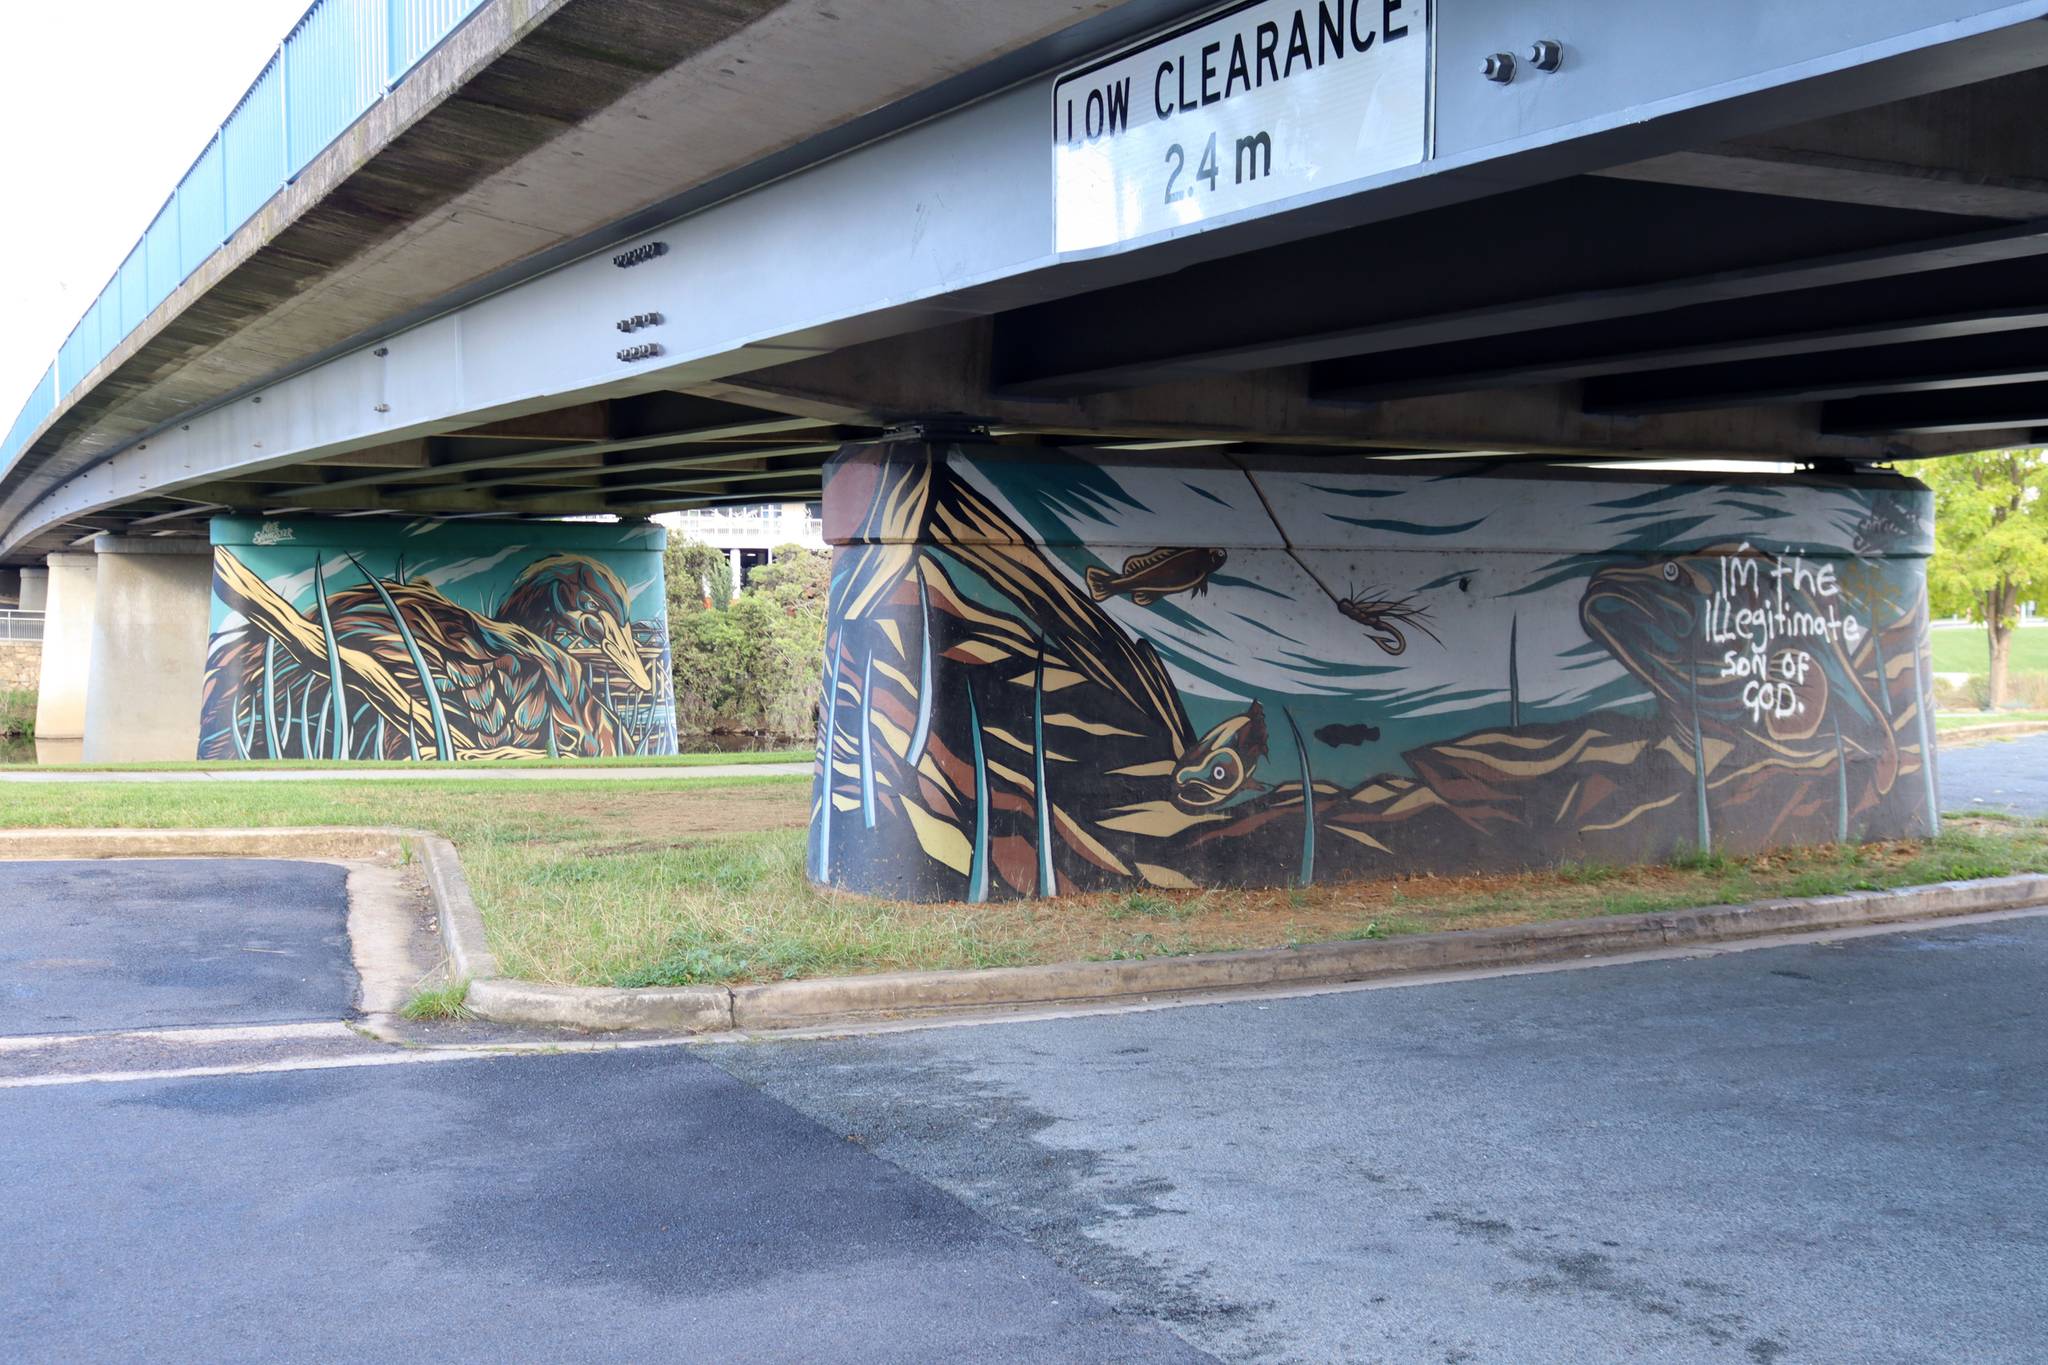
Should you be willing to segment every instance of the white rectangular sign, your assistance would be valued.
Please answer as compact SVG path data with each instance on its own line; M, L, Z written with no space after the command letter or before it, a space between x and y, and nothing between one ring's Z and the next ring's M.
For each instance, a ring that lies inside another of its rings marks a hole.
M1063 252L1119 243L1422 161L1427 151L1428 0L1251 0L1058 78L1053 97L1056 247Z

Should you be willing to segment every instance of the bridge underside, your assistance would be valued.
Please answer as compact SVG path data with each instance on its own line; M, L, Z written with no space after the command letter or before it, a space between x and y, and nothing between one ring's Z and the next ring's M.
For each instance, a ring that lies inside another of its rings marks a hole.
M98 532L195 532L215 513L380 516L543 516L624 514L819 495L819 470L838 446L907 422L987 429L1001 445L1080 437L1131 442L1281 442L1351 456L1486 450L1607 458L1718 456L1838 466L2042 439L2048 410L2048 148L2016 124L2048 95L2048 82L2031 72L1837 119L1265 248L671 389L573 401L512 417L169 489L50 528L15 553L32 557Z
M1439 451L1615 459L1707 457L1785 461L1832 469L2041 439L2048 426L2048 148L2028 125L2048 94L2043 71L2023 68L1845 113L1388 216L1181 253L1170 270L1120 257L1055 266L946 295L941 304L483 410L412 427L402 438L339 441L295 457L245 452L208 477L178 445L179 425L167 423L113 456L105 493L70 498L76 510L15 540L6 557L25 564L98 534L198 534L212 515L531 517L650 511L819 496L824 459L841 445L909 422L1024 446L1076 439L1160 448L1191 443L1281 443L1348 460ZM2005 67L2036 61L2036 25L2006 44ZM181 462L174 473L147 464L152 440Z

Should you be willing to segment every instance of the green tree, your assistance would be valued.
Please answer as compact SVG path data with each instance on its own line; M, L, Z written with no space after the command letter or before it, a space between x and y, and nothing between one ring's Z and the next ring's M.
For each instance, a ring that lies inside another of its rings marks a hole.
M809 736L819 693L830 557L793 544L775 547L772 563L755 568L741 594L713 593L711 610L704 607L704 583L715 571L718 585L729 583L724 558L707 546L672 541L667 559L671 653L673 661L678 732L686 735L730 731Z
M1995 711L2006 703L2009 650L2021 607L2036 587L2048 583L2048 507L2043 507L2042 488L2048 484L2048 455L2042 448L2019 448L1919 462L1911 471L1931 487L1936 499L1936 549L1929 566L1929 599L1934 612L1963 616L1986 625L1989 644L1987 706Z
M724 727L737 690L733 667L737 653L734 628L725 611L702 609L701 598L695 607L670 611L670 638L677 726L679 735L703 735Z
M772 562L754 569L747 586L729 612L740 634L737 700L745 728L789 735L809 736L821 682L830 556L791 544L774 548Z
M816 551L791 543L773 548L771 562L755 569L748 579L748 591L762 593L791 614L814 612L822 619L830 576L830 557L828 552Z
M724 611L732 597L731 567L725 553L705 543L678 536L671 536L664 552L664 566L671 611L703 610L707 594L714 610Z

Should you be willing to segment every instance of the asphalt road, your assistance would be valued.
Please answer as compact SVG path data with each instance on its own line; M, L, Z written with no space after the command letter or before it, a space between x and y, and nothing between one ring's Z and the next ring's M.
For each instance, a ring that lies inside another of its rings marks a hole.
M2039 1360L2048 1334L2048 1010L2048 916L1685 960L1286 999L841 1039L450 1061L377 1051L398 1064L98 1083L1 1087L0 1338L35 1360L611 1359L710 1353L733 1360L1349 1360L1485 1362Z
M2048 938L2048 916L1704 958L1086 1019L715 1050L716 1062L1029 1237L1123 1309L1156 1314L1192 1343L1227 1359L1501 1362L1691 1361L2039 1362L2048 1350Z
M937 1188L727 1076L690 1049L627 1052L0 1091L0 1138L10 1195L0 1206L0 1334L14 1359L117 1361L267 1360L1186 1361L1201 1357L1144 1316L1117 1314L1039 1252Z
M346 932L345 872L332 865L252 860L0 862L0 1036L131 1028L335 1019L348 1011L357 991Z
M1941 748L1938 757L1937 775L1945 810L1959 811L1975 807L1987 807L2038 816L2048 816L2048 734L2005 741L1992 741L1965 748Z

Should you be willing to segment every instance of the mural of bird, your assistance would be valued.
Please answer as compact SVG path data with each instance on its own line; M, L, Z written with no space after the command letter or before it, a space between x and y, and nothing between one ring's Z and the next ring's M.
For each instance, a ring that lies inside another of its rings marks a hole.
M522 571L492 615L464 608L428 582L378 578L355 564L362 579L352 586L330 590L323 564L314 564L314 602L300 612L223 546L215 549L216 594L249 623L216 643L209 664L202 715L201 757L475 758L569 754L594 756L671 751L673 723L660 715L667 644L658 629L635 628L626 588L610 568L590 558L563 553L538 560Z

